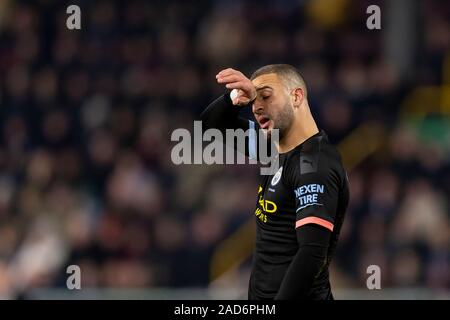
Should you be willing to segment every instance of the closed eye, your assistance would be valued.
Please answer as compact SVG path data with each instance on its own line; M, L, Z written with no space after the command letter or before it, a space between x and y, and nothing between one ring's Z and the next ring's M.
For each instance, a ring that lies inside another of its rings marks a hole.
M259 88L257 89L258 93L259 99L264 100L268 100L272 95L272 89L268 87L262 87L264 88Z

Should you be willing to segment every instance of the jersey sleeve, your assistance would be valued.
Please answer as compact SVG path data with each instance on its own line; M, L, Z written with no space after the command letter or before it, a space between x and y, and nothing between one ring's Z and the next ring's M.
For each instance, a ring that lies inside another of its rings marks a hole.
M200 116L204 129L219 129L225 137L226 135L226 129L241 130L248 133L245 137L245 143L243 144L236 143L236 138L233 142L225 141L228 145L249 158L260 162L259 151L260 146L264 145L269 155L272 147L269 139L265 139L259 132L259 126L256 122L240 116L240 111L245 107L233 105L228 92L215 100L204 110Z
M295 228L298 229L305 225L312 224L318 225L330 231L334 231L334 223L338 200L340 179L338 174L326 158L315 155L306 154L299 156L299 161L293 170L291 187L295 197L295 212L296 216L295 223Z

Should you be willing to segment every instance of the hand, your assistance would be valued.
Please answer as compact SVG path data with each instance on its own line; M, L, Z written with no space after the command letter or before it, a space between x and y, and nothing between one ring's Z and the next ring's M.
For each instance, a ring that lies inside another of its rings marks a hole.
M242 106L247 104L255 99L257 94L256 89L250 80L244 75L239 71L235 70L231 68L227 68L219 72L216 76L217 82L221 84L225 84L226 88L231 89L229 90L237 89L238 93L236 97L232 101L233 104Z

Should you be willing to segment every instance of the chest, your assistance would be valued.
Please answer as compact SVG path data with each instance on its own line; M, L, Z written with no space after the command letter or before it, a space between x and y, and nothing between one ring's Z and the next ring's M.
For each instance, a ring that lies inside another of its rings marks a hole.
M295 214L295 194L286 182L285 176L283 176L285 170L282 165L275 174L271 175L261 176L257 194L255 214L258 219L263 223L268 223L272 221L282 220L294 214Z

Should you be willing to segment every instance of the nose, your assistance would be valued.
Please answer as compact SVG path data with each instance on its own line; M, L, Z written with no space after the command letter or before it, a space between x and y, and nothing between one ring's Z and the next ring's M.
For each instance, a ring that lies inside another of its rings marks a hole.
M255 114L262 112L264 110L264 106L263 105L259 100L260 99L255 99L254 103L253 101L252 109L253 113L257 113Z

